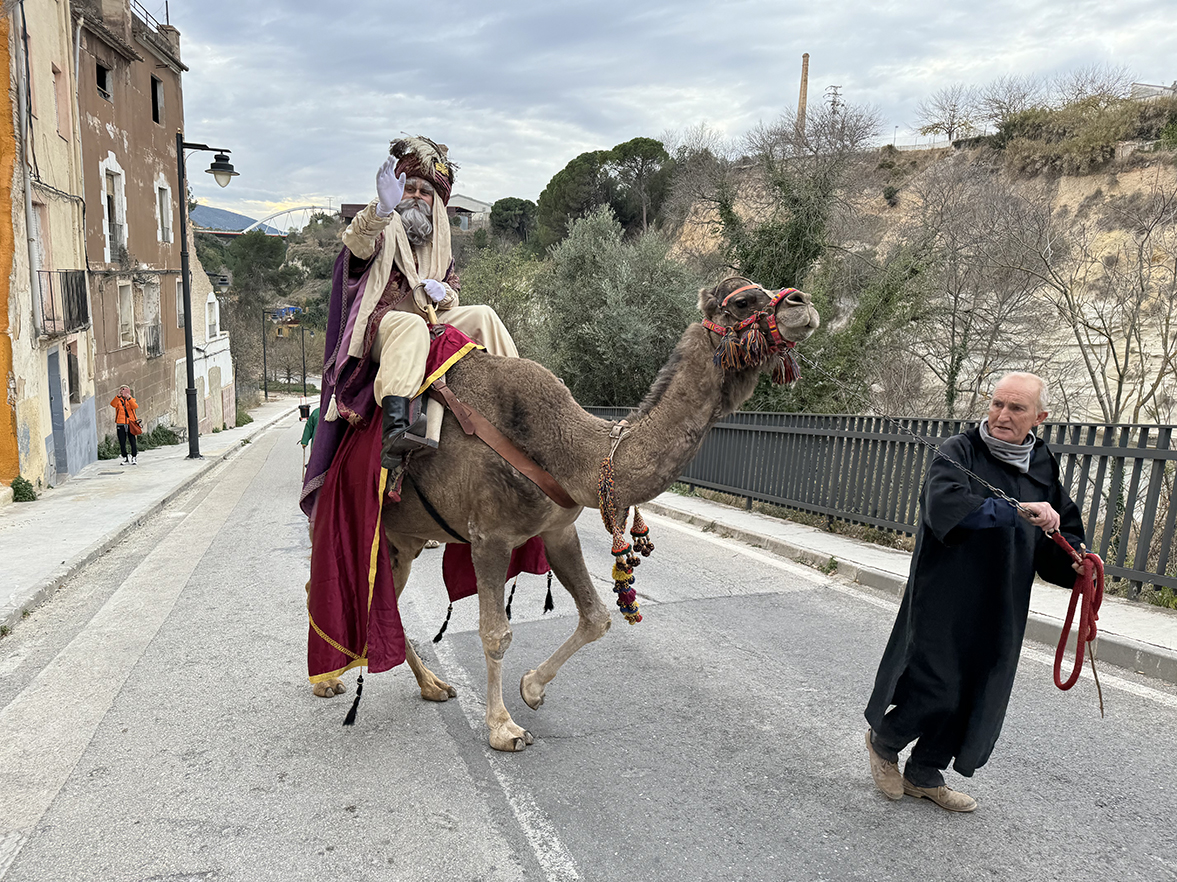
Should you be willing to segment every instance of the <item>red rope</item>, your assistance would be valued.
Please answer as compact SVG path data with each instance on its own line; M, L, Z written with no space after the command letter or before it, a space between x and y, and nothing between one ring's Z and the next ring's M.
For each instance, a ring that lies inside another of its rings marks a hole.
M1054 668L1054 683L1060 690L1069 690L1077 681L1081 672L1086 644L1094 640L1097 634L1096 622L1104 593L1104 573L1103 562L1099 556L1090 552L1081 555L1074 550L1061 533L1056 531L1049 536L1077 562L1082 562L1083 572L1077 576L1072 592L1066 618L1055 655ZM1062 682L1062 663L1073 622L1077 605L1080 605L1080 614L1075 665L1066 683Z

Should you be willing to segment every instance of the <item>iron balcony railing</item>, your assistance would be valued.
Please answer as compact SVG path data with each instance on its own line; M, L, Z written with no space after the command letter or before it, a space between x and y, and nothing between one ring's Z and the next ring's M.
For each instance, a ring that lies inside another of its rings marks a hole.
M121 247L125 247L124 232L124 225L111 221L108 225L109 246L112 253L112 260L116 251Z
M40 333L45 336L57 336L76 332L89 326L90 322L87 297L86 274L84 270L40 270L38 274L38 293L42 316Z
M684 468L679 481L693 485L763 502L889 531L913 535L918 524L920 488L932 452L907 432L915 433L936 447L945 438L977 424L969 421L934 419L890 420L880 417L739 412L721 421L709 432L698 455ZM1175 425L1109 425L1086 423L1046 423L1038 430L1059 460L1063 485L1081 510L1089 544L1105 561L1108 577L1126 581L1134 595L1146 584L1177 589L1177 524L1177 448L1174 444ZM606 419L626 418L629 408L588 408L591 413Z

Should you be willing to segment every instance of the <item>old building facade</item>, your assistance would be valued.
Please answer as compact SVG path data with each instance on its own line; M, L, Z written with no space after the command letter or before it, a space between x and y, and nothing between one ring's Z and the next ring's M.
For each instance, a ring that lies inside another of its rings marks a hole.
M178 30L156 20L132 0L74 0L74 16L79 28L79 104L87 213L86 232L96 357L95 382L98 400L106 405L124 383L130 386L139 404L139 414L148 429L161 423L186 427L184 324L179 233L183 194L178 193L176 133L183 130L182 64ZM220 328L218 302L205 274L200 269L190 240L194 352L197 370L197 399L202 431L235 423L234 389L228 336ZM105 406L98 414L98 435L113 434L113 409Z
M0 39L11 84L0 128L0 204L12 205L11 223L0 234L0 371L5 378L7 406L0 409L0 481L9 482L18 474L43 487L56 483L97 459L93 337L85 273L84 212L70 13L67 1L14 4L2 21L5 32Z

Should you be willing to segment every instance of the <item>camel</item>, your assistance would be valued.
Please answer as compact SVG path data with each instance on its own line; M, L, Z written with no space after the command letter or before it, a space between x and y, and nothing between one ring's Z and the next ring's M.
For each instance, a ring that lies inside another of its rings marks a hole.
M598 508L598 477L613 444L614 423L587 414L553 373L534 362L474 352L449 370L446 381L458 398L477 409L561 484L577 506L562 508L476 437L464 434L452 413L446 410L440 447L429 455L411 459L401 501L384 507L383 516L398 599L409 579L412 564L428 540L455 542L420 502L422 493L444 521L469 541L477 580L479 630L487 666L486 722L492 748L519 752L533 742L533 735L514 722L502 697L502 665L513 635L503 606L506 575L512 550L537 534L543 538L552 571L574 600L579 616L575 631L546 661L523 675L519 688L525 704L537 710L558 670L578 649L604 636L612 617L593 586L574 525L583 507ZM713 357L723 336L697 322L688 327L642 403L629 417L612 459L618 513L665 492L697 453L709 428L748 399L767 363L725 372ZM725 329L767 308L773 296L745 278L733 277L700 292L699 307L708 321ZM774 314L781 336L792 343L806 339L820 323L808 295L794 291L779 301ZM406 639L406 658L425 700L444 701L457 695L455 689L428 669ZM328 697L346 690L338 679L316 684L315 694Z

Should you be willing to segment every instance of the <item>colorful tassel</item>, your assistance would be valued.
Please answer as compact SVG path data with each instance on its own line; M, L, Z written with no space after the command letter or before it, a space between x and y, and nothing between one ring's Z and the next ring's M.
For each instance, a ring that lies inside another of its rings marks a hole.
M633 539L632 548L644 557L648 557L654 549L654 545L649 538L649 528L645 523L636 505L634 508L634 521L630 532Z

